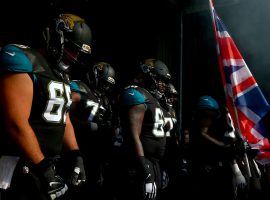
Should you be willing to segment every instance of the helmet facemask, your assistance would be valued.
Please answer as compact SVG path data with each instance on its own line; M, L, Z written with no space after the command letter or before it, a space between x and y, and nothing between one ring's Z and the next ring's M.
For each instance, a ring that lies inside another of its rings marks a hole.
M169 73L169 71L167 67L162 61L154 59L146 59L141 65L141 69L142 71L145 75L145 84L146 86L150 91L152 93L159 99L161 99L164 95L166 91L166 86L168 83L171 77Z
M115 85L115 83L112 83L107 81L103 79L99 80L99 81L97 85L97 89L102 93L107 94L111 93Z
M169 81L169 80L164 77L154 75L150 76L152 77L153 83L152 88L154 89L152 89L158 98L158 99L162 98L165 94L167 85Z
M175 106L176 102L177 104L178 98L178 93L174 86L172 85L174 84L169 83L167 86L166 94L167 100L167 104L171 107Z

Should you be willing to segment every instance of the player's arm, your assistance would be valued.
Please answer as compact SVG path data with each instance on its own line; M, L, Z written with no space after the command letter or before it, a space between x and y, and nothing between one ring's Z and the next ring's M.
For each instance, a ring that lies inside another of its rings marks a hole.
M89 132L90 132L97 129L96 125L98 124L89 122L87 119L83 120L78 116L78 111L79 113L81 108L82 109L79 105L81 104L82 98L82 93L79 87L79 82L77 81L72 81L70 85L71 91L72 103L71 105L69 114L72 122L75 123L81 127L82 127L89 130Z
M72 91L72 103L70 108L70 112L69 113L71 121L82 128L83 128L86 130L88 130L88 133L92 133L93 131L97 131L98 129L98 124L88 120L87 118L83 120L84 119L81 119L78 113L80 113L81 110L79 109L84 109L87 107L83 108L79 105L83 102L80 101L82 100L81 95L79 92Z
M131 145L134 145L136 155L142 171L145 177L147 177L150 172L147 166L148 166L148 162L147 158L145 158L143 147L140 139L144 117L147 108L146 105L147 100L144 95L134 88L127 88L124 92L121 98L122 105L124 106L125 112L124 120L127 120L128 130L133 140L133 144Z
M40 148L38 141L32 128L29 123L29 119L30 115L33 97L33 83L31 79L27 73L11 73L3 75L0 77L1 92L0 104L1 108L6 132L10 135L13 140L19 147L30 162L36 164L43 160L44 156Z
M150 199L155 198L156 194L156 184L154 180L154 175L151 170L150 168L151 164L151 162L145 157L143 147L141 142L140 137L141 134L143 121L146 109L146 105L144 104L141 104L130 107L128 110L128 118L129 128L134 142L135 152L137 157L136 159L138 162L139 166L138 171L139 169L139 176L143 179L144 185L144 198L146 199Z
M84 166L83 159L80 153L75 134L74 129L69 117L69 113L67 113L66 116L66 124L64 136L63 141L64 146L66 153L65 151L65 156L67 159L67 164L72 167L68 178L69 183L73 185L79 185L84 182L85 182L86 178L86 176Z
M206 127L201 128L201 132L200 130L202 136L207 140L212 143L216 145L221 147L225 147L226 146L224 142L221 141L216 139L208 134L208 130L210 130Z
M66 151L74 150L78 150L79 149L75 135L74 129L69 117L69 113L67 113L66 116L66 125L64 135L63 144L64 142L64 147Z
M80 92L81 92L79 85L80 81L71 81L70 85L71 93L72 103L79 103L81 100L81 96Z
M144 153L140 138L142 126L143 121L145 112L146 109L144 104L140 104L140 105L133 106L129 108L127 112L128 114L128 120L130 132L132 136L132 138L134 142L135 151L138 157L139 156L144 156Z
M222 147L226 147L226 144L223 142L215 138L209 134L209 128L212 124L213 122L209 119L204 119L200 121L200 132L201 136L211 143L218 146Z

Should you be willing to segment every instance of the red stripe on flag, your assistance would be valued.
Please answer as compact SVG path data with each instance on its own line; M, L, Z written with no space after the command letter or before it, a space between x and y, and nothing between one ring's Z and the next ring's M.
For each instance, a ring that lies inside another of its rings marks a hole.
M222 37L218 34L217 29L218 27L216 23L222 20L217 17L214 9L212 0L209 0L211 9L211 14L213 21L213 25L214 29L215 37L217 43L218 63L223 85L225 90L226 102L227 106L232 117L235 125L240 131L250 144L257 145L255 144L262 145L260 149L266 149L269 151L260 151L260 158L268 161L269 164L270 160L270 146L269 142L267 138L262 138L262 140L260 136L253 135L251 131L255 126L253 122L249 118L249 116L247 116L238 109L234 103L236 96L234 95L240 92L238 91L243 91L253 84L256 83L255 80L248 80L249 78L243 84L241 83L234 88L230 88L235 91L233 93L233 97L230 97L231 94L229 93L230 89L227 89L224 62L225 58L227 61L235 59L239 60L243 59L241 54L238 49L231 37L227 37L226 34L220 33ZM243 66L246 67L248 70L248 66ZM224 25L223 29L226 29ZM262 97L257 97L260 98Z
M240 125L240 128L241 132L245 138L246 138L249 143L254 144L256 144L261 140L255 136L251 133L251 129L253 128L255 124L243 113L237 108L238 117Z
M237 94L242 92L249 88L255 84L256 84L256 82L253 76L252 76L248 78L232 88L234 96L237 96ZM232 85L234 85L233 82L233 80L230 81L232 81Z
M231 37L227 37L223 38L218 38L219 42L220 49L222 60L225 59L243 59L242 55L241 54L238 50L234 42Z
M270 157L270 152L268 151L262 151L256 156L258 160L269 159Z
M270 148L270 144L268 138L264 138L263 141L263 146L259 149L264 150L269 150Z

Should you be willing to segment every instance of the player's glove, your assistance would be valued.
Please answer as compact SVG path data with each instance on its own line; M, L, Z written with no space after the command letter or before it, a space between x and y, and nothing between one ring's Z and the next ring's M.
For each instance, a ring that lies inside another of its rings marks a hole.
M161 180L161 189L164 189L168 187L169 181L169 175L168 174L164 169L161 173L161 177L162 175Z
M84 166L83 159L79 151L80 150L71 150L73 151L69 151L66 155L67 159L67 164L69 164L71 166L68 177L68 181L71 185L76 186L78 186L82 184L86 181L86 176Z
M53 200L64 195L68 189L67 185L66 185L61 177L56 174L55 167L51 159L44 158L36 167L37 172L39 175L41 179L42 184L48 195L51 200Z
M151 162L148 160L143 156L142 156L140 157L139 158L139 162L143 178L145 186L144 189L145 194L144 195L145 198L143 199L149 200L153 200L156 198L157 190L156 184L154 180L154 176L151 171L150 166L151 168Z

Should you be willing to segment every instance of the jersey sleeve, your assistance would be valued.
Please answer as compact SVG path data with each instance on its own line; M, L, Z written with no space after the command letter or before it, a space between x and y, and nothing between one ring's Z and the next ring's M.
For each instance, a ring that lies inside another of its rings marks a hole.
M127 90L126 88L122 94L121 100L121 104L124 106L133 106L141 104L143 104L147 103L147 101L144 95L135 88L127 88Z
M86 84L79 80L73 80L70 84L71 91L74 92L82 94L87 94L90 90L88 86Z
M70 88L72 92L76 92L79 93L80 91L80 89L76 81L72 81L70 84Z
M19 48L14 45L9 44L2 48L0 52L0 72L2 73L7 72L24 73L28 73L33 71L33 66L31 62L24 52Z

